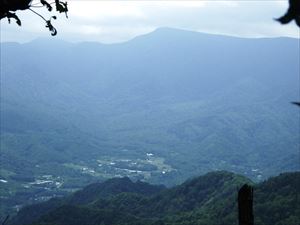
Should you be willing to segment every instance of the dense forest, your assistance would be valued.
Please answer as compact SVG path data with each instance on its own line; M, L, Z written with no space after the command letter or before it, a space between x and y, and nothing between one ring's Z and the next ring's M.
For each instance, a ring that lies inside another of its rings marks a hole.
M30 224L35 225L97 225L101 224L118 225L160 225L164 224L169 225L230 225L237 224L237 191L245 182L254 185L254 206L255 224L260 225L300 225L300 206L298 196L300 192L300 172L285 173L258 184L253 184L248 178L225 171L211 172L202 176L188 180L182 184L171 188L152 185L139 181L133 182L128 178L114 178L101 183L92 184L79 191L67 197L54 199L35 205L24 207L9 224L20 225Z
M97 42L74 43L57 40L39 39L26 43L0 42L1 73L0 106L0 144L1 150L0 167L0 224L5 225L237 225L240 215L240 186L254 188L254 225L300 225L299 111L289 103L299 104L299 39L282 37L252 38L231 37L170 28L161 28L119 44L101 44ZM58 18L55 13L62 13L68 18L68 2L41 0L0 0L0 20L5 18L21 26L20 10L30 11L40 18L53 37L58 32L51 22ZM289 0L289 7L286 13L275 20L284 25L294 21L300 28L300 0ZM84 32L94 30L85 25L76 27ZM252 200L245 198L249 206L252 215ZM48 15L39 12L37 8L48 10Z
M224 170L242 174L257 182L280 173L299 170L299 109L289 103L298 100L299 92L299 61L298 40L291 38L239 38L166 28L162 28L124 43L108 45L90 42L78 43L40 39L25 44L1 43L1 99L0 103L1 123L1 159L0 188L1 202L0 215L5 215L27 204L36 203L54 197L66 195L91 183L111 178L128 176L133 180L140 180L154 184L176 185L191 177L217 170Z

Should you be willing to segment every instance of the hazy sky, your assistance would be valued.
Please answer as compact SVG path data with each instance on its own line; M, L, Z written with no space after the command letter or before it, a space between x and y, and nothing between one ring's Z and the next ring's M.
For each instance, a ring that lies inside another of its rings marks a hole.
M69 8L69 17L67 20L64 15L53 11L51 15L58 15L58 20L52 22L57 29L59 34L54 38L75 42L80 41L97 41L105 43L110 43L126 41L138 35L144 34L152 31L159 27L170 27L209 33L223 34L236 36L249 37L267 37L280 36L299 37L299 30L294 22L284 27L272 19L284 14L288 5L287 0L250 0L220 1L216 0L204 1L200 0L188 1L157 1L153 0L149 1L143 1L139 0L133 1L106 1L68 0ZM50 37L50 33L45 27L44 21L27 9L26 11L16 13L22 21L22 27L18 27L13 20L9 25L6 19L1 20L1 41L11 41L26 42L39 37ZM48 19L50 16L46 9L34 8L40 13Z

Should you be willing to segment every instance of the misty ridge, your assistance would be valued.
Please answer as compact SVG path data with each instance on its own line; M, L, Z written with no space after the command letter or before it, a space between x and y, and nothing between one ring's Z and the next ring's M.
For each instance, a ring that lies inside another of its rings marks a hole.
M181 183L187 179L213 171L225 170L240 174L254 181L259 182L283 172L299 170L299 109L289 103L299 99L299 39L285 38L242 38L193 32L168 28L162 28L124 43L106 45L94 42L72 43L56 40L39 39L25 44L11 43L1 43L1 178L2 182L1 191L5 208L1 209L3 214L13 207L21 208L24 204L44 201L56 196L63 196L91 183L118 177L128 177L135 181L140 180L154 184L163 184L169 187Z

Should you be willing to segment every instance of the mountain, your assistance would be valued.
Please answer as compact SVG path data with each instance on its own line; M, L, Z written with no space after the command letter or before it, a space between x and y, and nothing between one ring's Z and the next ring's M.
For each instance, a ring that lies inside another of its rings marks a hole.
M165 186L158 186L152 185L139 181L134 183L130 179L125 177L126 178L113 178L101 183L100 182L91 184L83 189L78 191L71 195L64 198L54 198L49 200L49 201L30 206L24 207L12 221L12 223L21 224L29 224L33 222L43 215L59 208L64 207L68 210L68 206L73 205L77 206L88 205L97 200L102 199L109 199L119 195L123 193L130 194L138 194L142 195L146 197L156 194L165 189Z
M249 39L207 34L165 28L120 44L105 45L97 43L68 43L59 41L39 40L24 44L10 43L1 43L1 185L1 212L6 213L27 204L65 195L91 183L114 177L123 177L171 186L182 182L189 177L215 170L225 170L237 172L257 181L282 172L299 170L299 109L288 102L299 98L299 63L298 40L289 38L275 38Z
M55 207L53 203L54 200L26 207L20 211L11 223L17 225L34 224L61 225L110 224L114 225L121 224L199 224L212 224L216 225L221 224L229 225L236 224L237 220L237 188L245 183L252 183L250 180L242 176L223 171L209 173L187 181L180 185L169 189L162 189L156 186L147 185L149 190L153 188L153 192L136 192L141 183L134 183L127 179L119 179L109 180L101 184L96 184L98 188L93 189L96 192L102 192L104 196L95 195L89 187L77 192L70 196L59 200L59 203ZM299 193L300 172L282 174L254 186L254 206L255 224L263 225L272 224L277 225L282 224L297 225L300 221L299 213L300 207L299 201L296 197ZM114 187L120 190L129 185L133 188L123 191L115 192L112 196L110 190L105 196L102 186L111 186L112 182ZM89 201L72 203L72 199L78 194L84 194Z

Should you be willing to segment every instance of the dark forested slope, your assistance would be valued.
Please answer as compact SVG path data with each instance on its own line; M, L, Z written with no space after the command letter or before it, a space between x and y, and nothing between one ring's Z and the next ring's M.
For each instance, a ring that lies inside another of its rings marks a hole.
M247 178L227 172L212 172L200 177L189 180L178 186L169 189L165 189L161 187L148 185L140 182L134 183L127 179L119 179L109 180L101 184L95 184L75 193L69 197L62 199L58 199L36 205L26 207L19 212L16 218L14 218L13 224L28 224L85 225L108 224L113 225L124 224L200 224L227 225L237 224L237 190L243 183L252 183ZM300 207L298 196L300 191L299 187L300 175L299 171L294 173L286 173L258 184L254 185L254 204L255 224L262 225L270 225L268 224L281 225L285 224L294 225L298 225L300 221L299 213ZM79 195L85 196L84 201L78 200ZM112 187L114 193L105 187Z

